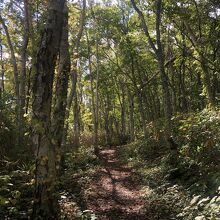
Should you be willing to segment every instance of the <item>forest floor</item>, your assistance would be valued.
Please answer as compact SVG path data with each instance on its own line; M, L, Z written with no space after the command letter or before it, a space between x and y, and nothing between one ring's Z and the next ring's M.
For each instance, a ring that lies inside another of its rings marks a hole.
M142 197L141 188L138 182L133 177L132 172L132 168L122 162L118 158L118 149L116 146L112 149L103 150L99 153L102 160L103 167L97 179L92 182L90 187L92 192L93 192L88 201L88 208L94 211L99 218L104 220L111 219L146 219L145 215L143 212L144 202Z
M91 215L95 219L109 220L124 219L132 220L139 219L146 219L146 215L144 212L144 200L142 197L142 195L140 183L135 177L131 166L121 161L118 155L122 147L113 147L110 149L105 149L100 151L100 157L101 165L97 171L89 178L92 180L86 183L83 188L87 190L86 194L88 195L84 198L83 206L87 209L84 212L87 216L91 216L87 219L92 219ZM69 207L64 205L64 212L67 213ZM69 212L69 216L71 214L73 219L73 213ZM85 192L81 193L85 197ZM67 204L65 201L63 204Z
M117 146L100 150L99 159L96 157L91 157L92 153L85 147L74 154L74 157L70 157L66 171L61 180L62 184L61 198L60 202L63 218L61 219L96 220L94 219L103 220L175 220L180 219L184 220L205 219L220 219L216 218L220 212L220 188L215 192L211 193L206 189L211 188L207 184L207 179L209 179L206 174L202 175L200 170L197 166L187 163L183 160L179 165L179 168L171 167L165 162L169 157L167 153L157 154L153 151L151 154L141 153L146 157L143 161L134 157L135 153L136 145L130 144L131 145Z

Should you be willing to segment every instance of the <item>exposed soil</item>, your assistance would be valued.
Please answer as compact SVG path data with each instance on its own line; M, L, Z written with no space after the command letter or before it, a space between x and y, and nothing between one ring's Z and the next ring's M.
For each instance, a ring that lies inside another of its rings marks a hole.
M102 220L131 219L133 220L138 219L146 219L146 216L143 211L144 201L141 194L140 187L133 177L132 172L132 168L118 160L118 148L114 147L113 149L102 150L100 153L100 157L103 162L103 167L97 177L91 182L90 189L90 194L87 201L87 208L93 211L98 218Z

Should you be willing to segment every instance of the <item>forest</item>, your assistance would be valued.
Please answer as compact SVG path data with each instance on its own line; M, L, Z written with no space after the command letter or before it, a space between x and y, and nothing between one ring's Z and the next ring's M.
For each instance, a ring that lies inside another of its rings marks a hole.
M0 0L0 220L96 220L220 220L220 4L218 0Z

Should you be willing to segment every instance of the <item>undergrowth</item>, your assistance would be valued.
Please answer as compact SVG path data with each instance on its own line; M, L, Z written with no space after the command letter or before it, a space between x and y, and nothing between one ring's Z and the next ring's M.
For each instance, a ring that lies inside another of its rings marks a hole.
M32 206L34 186L33 175L32 171L31 164L26 165L24 164L15 166L12 162L4 160L5 164L5 169L0 170L0 213L1 219L27 219L30 215L32 210ZM10 162L12 164L6 164Z
M201 112L190 114L186 114L178 115L172 119L174 124L173 131L174 137L178 147L178 152L175 165L169 162L171 155L167 147L161 143L162 138L158 138L158 133L163 133L163 130L158 130L149 125L148 128L152 128L149 132L149 137L145 139L141 139L128 145L120 151L120 158L134 167L136 178L139 178L143 187L143 193L146 199L146 211L152 215L151 219L182 219L187 220L198 219L218 219L220 216L220 192L218 188L220 185L220 176L219 172L220 168L220 115L219 111L210 110L206 109Z
M88 219L95 219L95 216L88 210L86 206L88 193L89 193L89 184L99 168L100 160L95 156L93 147L82 146L77 149L73 150L65 155L65 160L64 171L61 177L60 182L60 188L62 189L60 202L62 214L62 219L81 219L79 220Z

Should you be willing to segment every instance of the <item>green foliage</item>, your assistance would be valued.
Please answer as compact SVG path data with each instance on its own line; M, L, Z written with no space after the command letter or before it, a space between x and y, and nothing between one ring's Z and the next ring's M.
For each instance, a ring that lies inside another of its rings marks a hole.
M30 160L30 147L29 142L30 144L29 129L27 133L27 128L29 125L30 121L30 116L26 115L25 119L25 123L24 123L22 128L25 133L24 138L23 136L22 142L18 143L18 137L20 132L18 128L18 121L16 117L16 104L14 98L14 96L8 93L4 93L0 99L0 159L5 157L6 156L15 160L19 157L26 160ZM26 154L23 153L25 152Z
M157 153L160 145L160 142L152 138L141 140L135 143L130 144L124 147L120 153L122 159L130 163L134 169L134 178L139 180L143 186L142 190L142 194L145 200L145 211L150 219L159 219L163 220L170 219L175 219L177 214L184 208L187 197L184 192L183 188L177 185L170 184L166 177L167 173L170 168L167 163L167 152L160 151L160 153Z
M88 170L90 166L91 167L92 167L98 164L98 158L95 156L93 147L88 147L82 146L77 149L71 152L72 153L67 153L65 161L66 165L64 165L70 169L78 172Z
M149 194L147 194L145 198L147 202L146 206L146 213L150 213L151 219L159 219L163 220L172 219L177 219L177 215L181 210L185 202L185 196L182 191L181 187L177 185L172 185L174 186L163 187L165 186L160 186L158 189L154 190ZM159 191L159 189L165 191L163 192Z
M181 147L180 151L183 156L188 157L201 163L208 166L214 166L220 162L220 135L219 137L220 129L220 115L218 110L213 110L205 109L201 112L188 114L186 115L181 115L177 116L174 120L176 127L176 133L179 145Z
M179 217L182 219L187 220L195 219L196 220L203 220L207 219L212 220L218 219L220 211L220 187L215 193L214 195L206 197L200 196L195 196L191 199L190 203L186 206L178 216Z
M29 215L30 217L31 211L31 206L33 198L33 195L34 183L32 179L32 174L31 170L30 165L27 165L19 168L18 166L13 168L13 171L5 170L0 171L0 186L1 184L0 193L0 216L5 219L15 219L28 218Z
M11 150L12 146L13 146L17 143L15 142L17 133L15 121L15 113L14 104L15 104L11 95L9 94L4 94L0 100L0 146L0 158L4 155Z
M146 211L152 215L151 219L174 219L178 218L186 220L193 219L216 219L219 213L219 190L217 190L220 184L219 166L220 150L219 146L220 120L219 110L204 109L203 111L194 113L178 115L172 119L174 125L173 129L175 141L178 145L179 155L176 155L176 163L170 163L171 154L168 153L166 146L160 141L165 139L159 137L164 133L163 125L163 121L148 124L149 139L145 139L139 140L126 146L121 152L121 159L128 161L135 167L135 176L144 184L143 192L146 198ZM192 201L197 195L199 199L192 205ZM173 182L177 184L173 186Z
M125 151L121 153L121 157L125 159L123 160L131 160L129 161L138 160L136 161L141 160L154 160L161 155L162 152L163 154L163 150L162 147L158 141L153 138L149 137L150 138L143 138L137 141L130 144L126 145L126 149Z

